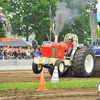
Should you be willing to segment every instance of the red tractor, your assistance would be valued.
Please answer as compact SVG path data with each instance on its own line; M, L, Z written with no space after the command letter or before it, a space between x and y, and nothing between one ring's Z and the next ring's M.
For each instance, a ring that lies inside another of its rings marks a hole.
M88 47L84 46L81 46L81 48L78 44L78 39L77 35L69 33L65 35L64 42L60 42L60 43L48 41L44 41L42 45L42 56L44 57L37 56L39 57L35 57L33 62L32 64L32 68L33 72L37 74L41 73L41 72L43 68L47 68L48 69L51 76L52 76L53 72L55 66L58 66L58 69L59 77L64 77L68 74L69 70L70 69L74 74L74 76L81 77L88 77L92 76L93 73L95 68L95 55L92 49ZM70 37L72 37L73 46L72 49L70 49L68 44L69 38Z

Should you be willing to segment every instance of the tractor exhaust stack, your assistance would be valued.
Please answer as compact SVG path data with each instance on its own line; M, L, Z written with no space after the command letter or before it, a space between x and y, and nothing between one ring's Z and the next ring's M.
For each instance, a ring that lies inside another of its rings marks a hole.
M55 35L55 42L58 42L58 35Z

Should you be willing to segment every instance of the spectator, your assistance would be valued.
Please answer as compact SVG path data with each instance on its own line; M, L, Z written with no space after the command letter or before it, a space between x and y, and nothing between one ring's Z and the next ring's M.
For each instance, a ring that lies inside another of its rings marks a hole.
M28 46L29 51L30 49L30 47Z
M40 49L36 48L36 51L33 52L35 56L35 57L39 56L40 52L39 54L39 50Z
M31 58L34 58L34 52L33 54L34 50L32 47L30 53L31 51Z
M27 49L26 54L27 58L31 59L29 58L33 57L31 55L30 49Z
M21 59L22 58L22 54L21 49L18 53L18 59Z
M8 44L7 46L7 54L9 51L10 46Z
M13 55L15 59L18 57L18 52L16 47L14 51L13 50Z
M1 54L1 58L3 61L5 56L4 55L4 51L2 51Z
M5 46L4 51L5 58L6 57L8 57L7 52L7 48Z
M9 58L10 59L14 58L14 56L12 54L11 49L9 49L9 53L8 51L7 55Z
M25 54L27 51L28 50L25 50Z
M13 46L12 45L11 50L12 54L14 50Z
M3 60L8 58L6 56L5 58L4 52L3 50L1 53L1 59Z
M42 56L42 48L40 48L39 55Z
M31 50L29 46L27 50L25 50L20 47L19 48L9 47L9 45L6 47L2 47L2 49L0 49L0 59L2 59L3 58L3 54L4 54L4 60L5 58L10 59L16 59L16 58L20 59L24 58L23 59L25 58L30 59L35 57L36 55L36 57L40 55L41 56L42 55L42 51L40 49L40 52L38 48L36 49L36 53L32 47ZM7 51L8 49L8 53ZM19 53L18 51L19 49ZM34 54L35 52L35 56ZM2 52L3 50L3 53ZM1 55L2 55L2 56L1 57Z
M4 47L3 46L1 51L4 51Z
M22 50L22 47L19 47L18 52Z
M24 49L22 51L22 58L25 58L26 57L26 53Z
M0 59L2 59L1 54L2 51L0 46Z
M11 59L15 58L14 57L14 54L13 56L14 49L10 49L11 53Z
M2 50L0 46L0 54Z

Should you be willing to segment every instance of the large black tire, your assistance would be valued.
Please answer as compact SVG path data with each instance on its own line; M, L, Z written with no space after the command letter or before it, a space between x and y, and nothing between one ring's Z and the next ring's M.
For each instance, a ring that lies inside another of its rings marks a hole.
M68 74L68 70L66 69L65 71L65 64L63 60L62 59L58 59L55 63L55 66L58 66L58 71L59 77L64 77Z
M60 74L59 77L66 77L67 74L68 76L69 69L66 69L63 74ZM54 68L49 68L49 72L52 77L54 69Z
M67 73L68 75L69 69L65 68L65 65L63 60L59 59L58 59L55 64L55 66L58 66L58 70L59 77L66 77ZM53 75L54 67L52 65L52 68L49 68L49 72L51 76ZM61 63L64 65L64 69L63 67L62 71L60 71L60 67L59 66Z
M54 69L54 68L49 68L49 72L52 77Z
M74 56L72 66L72 70L74 74L74 76L79 77L88 77L92 76L95 69L95 55L92 49L87 47L83 47L85 48L81 48L77 50Z
M62 77L64 73L65 67L64 61L62 59L58 59L57 61L56 59L55 66L59 67L58 68L58 71L59 77Z
M32 65L32 69L35 74L37 74L41 73L41 72L43 68L43 66L38 64L35 64L33 61Z
M69 70L70 69L65 69L64 73L60 76L62 77L66 77L67 74L68 76Z

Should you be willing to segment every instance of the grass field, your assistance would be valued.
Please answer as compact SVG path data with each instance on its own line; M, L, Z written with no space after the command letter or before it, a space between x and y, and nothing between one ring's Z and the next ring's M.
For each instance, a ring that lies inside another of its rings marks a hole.
M51 88L66 87L70 87L68 88L75 87L97 87L98 86L98 82L100 81L99 79L92 79L90 80L78 80L64 81L60 81L56 83L49 82L45 82L46 89L47 88ZM40 82L19 82L17 83L4 83L0 84L0 90L4 90L15 89L20 89L18 90L25 89L31 89L29 88L34 89L38 89L39 87Z

